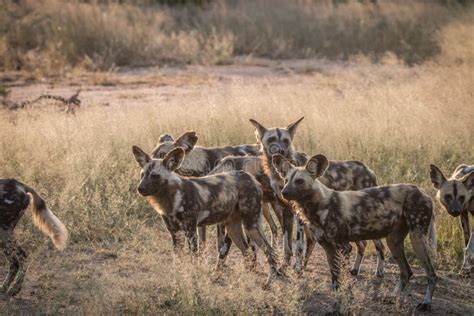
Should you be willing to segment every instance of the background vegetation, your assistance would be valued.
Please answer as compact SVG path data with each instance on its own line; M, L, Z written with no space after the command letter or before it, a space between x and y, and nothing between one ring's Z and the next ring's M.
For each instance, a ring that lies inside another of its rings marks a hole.
M355 55L364 55L376 61L389 52L410 65L428 60L440 53L440 44L437 40L437 32L453 20L458 20L469 6L460 1L368 1L268 0L246 1L225 0L213 1L189 1L188 5L167 6L162 3L183 3L174 1L91 1L27 0L17 1L1 0L3 10L0 14L0 69L40 69L44 72L64 71L66 66L82 66L92 69L108 70L116 66L159 65L173 63L187 63L218 64L231 62L233 57L242 55L283 59L294 58L320 57L336 60L345 60Z
M132 144L151 151L161 133L179 134L194 129L200 137L199 144L213 146L255 142L253 129L247 120L252 117L269 126L283 126L302 115L306 116L295 138L297 148L309 154L324 153L332 159L360 159L374 170L381 184L406 182L414 183L433 196L427 165L435 163L448 174L460 163L474 163L473 50L474 9L454 1L339 1L337 5L330 1L216 1L194 5L165 6L149 1L41 1L4 1L0 13L0 67L5 73L20 69L24 73L65 74L78 67L93 70L113 70L118 66L159 65L174 63L218 64L232 62L236 55L275 58L320 57L330 59L287 76L194 82L158 89L153 81L140 85L94 85L95 73L82 92L83 106L74 116L58 112L45 105L17 111L0 110L0 177L15 177L36 188L71 231L71 245L63 255L48 250L49 242L33 226L27 212L15 233L30 255L30 265L25 287L18 300L0 301L0 309L12 313L171 313L336 311L344 313L410 313L425 287L424 279L416 277L410 286L411 296L389 306L381 301L394 286L398 270L392 264L380 286L373 286L374 257L368 256L360 279L347 278L342 292L329 292L329 277L322 249L317 249L304 279L291 275L288 282L276 282L269 292L258 287L265 277L263 262L255 273L245 272L239 252L233 248L229 262L229 273L218 281L212 280L215 249L211 245L199 259L174 256L161 220L135 191L140 175L131 153ZM472 313L472 283L451 278L461 265L463 244L459 221L440 211L436 203L438 237L438 268L445 271L436 292L434 308L443 313ZM14 82L9 87L13 100L25 89L27 95L45 86L16 87ZM56 81L64 90L68 82Z

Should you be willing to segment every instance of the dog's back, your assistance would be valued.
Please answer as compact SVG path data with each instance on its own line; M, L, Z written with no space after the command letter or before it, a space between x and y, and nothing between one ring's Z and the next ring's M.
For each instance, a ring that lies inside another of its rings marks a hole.
M275 198L273 191L270 184L270 179L263 169L260 156L229 156L220 160L216 167L208 174L212 175L240 170L247 172L255 177L255 178L261 186L265 200L274 200Z
M26 192L22 184L14 179L0 179L0 227L6 229L12 229L17 223L21 216L21 212L25 210L28 206L30 202L30 198Z

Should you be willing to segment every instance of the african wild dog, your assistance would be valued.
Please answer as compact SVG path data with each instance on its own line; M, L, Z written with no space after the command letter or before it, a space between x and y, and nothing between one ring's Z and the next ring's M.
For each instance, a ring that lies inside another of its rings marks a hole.
M457 167L449 179L447 179L439 168L434 165L430 165L430 173L431 181L437 190L436 197L440 204L451 216L456 217L461 216L461 221L465 243L465 247L463 263L461 270L461 274L469 274L474 267L474 228L471 232L469 222L469 213L474 216L474 166L461 165Z
M178 147L185 149L185 156L182 165L176 172L183 176L194 176L201 177L206 175L217 165L219 160L227 156L260 155L260 147L255 144L247 144L235 146L215 147L207 147L195 146L199 138L194 131L190 131L184 133L175 140L170 134L164 134L160 136L158 144L152 152L152 158L163 158L167 153ZM204 245L206 241L206 227L202 225L199 229L199 241ZM267 211L264 214L267 220L272 220Z
M279 154L288 159L296 165L300 166L305 164L307 160L307 155L295 151L293 141L297 128L303 117L290 124L285 128L272 128L268 129L258 122L252 119L250 121L256 129L256 136L258 141L262 147L262 162L264 171L270 179L271 185L278 198L281 198L280 191L283 185L282 180L271 163L271 157L275 154ZM373 171L359 161L331 161L329 167L328 172L321 178L321 182L332 189L340 191L349 190L357 190L378 185ZM303 261L303 225L301 221L298 221L297 229L296 248L296 261L295 268L298 273L305 267L314 248L315 242L312 236L313 227L304 227L307 236L306 253ZM293 221L293 213L289 207L285 207L283 215L286 226L284 228L285 261L289 261L292 253L291 244ZM358 249L356 257L351 273L356 276L359 273L367 242L359 240L356 244ZM383 243L379 240L374 240L375 247L377 251L377 265L376 276L383 276L384 262L384 248Z
M432 297L437 279L434 267L429 254L430 250L427 246L428 236L434 229L433 204L431 198L414 185L406 184L400 184L367 188L357 191L336 191L329 188L319 180L330 163L324 155L315 155L302 167L296 167L287 159L280 155L275 155L272 160L274 166L285 180L285 185L281 192L285 199L292 201L299 216L316 227L319 234L318 239L326 253L332 277L333 288L339 287L339 259L338 252L350 242L382 238L386 238L388 246L400 269L400 280L395 290L395 294L404 289L413 274L405 256L404 243L406 236L410 234L412 245L415 253L421 262L428 277L428 286L424 300L417 306L417 310L427 310L431 308Z
M151 205L163 218L176 248L177 242L176 234L179 230L183 230L187 239L189 248L194 252L198 251L197 238L197 227L204 225L223 223L230 239L236 244L243 254L247 257L248 245L242 230L242 224L247 236L261 248L267 257L270 270L267 285L277 271L275 253L263 234L260 220L262 192L259 184L252 175L241 171L197 178L180 176L175 171L180 167L185 155L184 150L179 147L171 151L161 159L152 158L135 145L133 151L136 160L141 168L141 180L137 190L141 195L145 196ZM224 260L228 253L219 253L219 263Z
M6 293L7 295L14 296L20 292L26 271L25 263L27 256L25 252L17 243L13 234L15 228L18 222L30 204L30 196L32 197L33 203L32 211L33 221L40 230L51 238L54 244L59 251L65 248L68 235L66 228L52 212L48 208L44 200L31 188L14 179L0 179L0 246L10 265L8 274L0 289L0 293Z

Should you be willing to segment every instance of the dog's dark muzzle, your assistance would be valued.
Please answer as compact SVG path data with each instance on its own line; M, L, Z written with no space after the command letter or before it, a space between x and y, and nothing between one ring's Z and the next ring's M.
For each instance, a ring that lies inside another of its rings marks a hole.
M458 202L452 202L447 209L448 214L449 214L454 217L457 217L461 215L462 211L462 204Z
M297 197L297 193L296 190L286 187L281 191L281 193L284 199L289 200L293 200Z
M139 186L137 189L138 193L143 196L147 196L151 194L147 189L142 186Z
M284 156L286 155L286 150L282 146L275 144L273 144L269 146L269 151L271 155L274 155L278 154Z

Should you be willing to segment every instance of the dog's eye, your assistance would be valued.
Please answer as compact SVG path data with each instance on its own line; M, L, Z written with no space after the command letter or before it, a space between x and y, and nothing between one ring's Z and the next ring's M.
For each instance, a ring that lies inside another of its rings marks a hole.
M297 179L294 181L295 185L302 185L303 184L303 180L301 179Z
M276 137L270 137L268 140L268 142L275 142L276 141Z
M445 200L447 201L451 201L452 199L452 195L450 194L446 194L444 197Z
M160 175L158 174L152 174L154 173L150 174L150 177L154 179L159 179L160 177Z
M457 199L459 199L459 201L461 204L464 203L465 199L465 197L463 196L461 196Z

